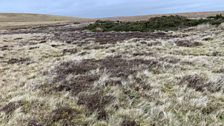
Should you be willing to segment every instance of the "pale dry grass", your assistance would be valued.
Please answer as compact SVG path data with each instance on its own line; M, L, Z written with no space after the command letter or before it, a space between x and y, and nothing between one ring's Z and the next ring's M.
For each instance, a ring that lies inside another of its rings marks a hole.
M67 38L55 39L54 32L48 33L16 34L8 34L0 36L0 100L0 125L8 126L25 125L66 125L112 126L125 126L129 125L134 126L155 126L165 125L169 126L178 125L182 126L197 125L203 126L210 125L223 125L224 113L223 77L224 75L223 64L224 60L223 31L221 27L210 26L205 28L201 26L203 30L195 28L182 30L173 32L165 32L165 34L175 37L165 38L129 38L125 40L120 40L116 43L101 43L91 37L83 37L81 42L78 37L74 41L70 42L74 36ZM81 34L80 31L54 31L61 32ZM188 42L192 45L181 44L176 41ZM193 45L195 41L200 42L200 45Z
M75 17L57 16L53 15L35 14L17 13L0 13L0 29L15 28L22 27L26 26L31 27L43 25L54 25L65 24L73 22L78 23L83 22L81 23L90 22L94 21L94 19L83 18Z

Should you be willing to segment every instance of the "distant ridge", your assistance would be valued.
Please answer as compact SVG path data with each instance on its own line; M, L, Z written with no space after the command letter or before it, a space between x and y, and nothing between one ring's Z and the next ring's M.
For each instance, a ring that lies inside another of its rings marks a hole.
M74 17L60 16L50 15L42 14L38 14L22 13L0 13L0 22L40 22L57 21L86 21L90 19L82 18Z
M0 13L0 28L8 27L27 26L40 25L57 24L66 23L66 24L70 22L71 23L77 22L82 23L88 23L93 22L97 20L101 20L120 21L136 21L147 20L153 17L166 16L173 15L177 15L184 16L190 18L205 18L209 16L213 16L217 14L223 14L224 16L224 11L215 11L213 12L198 12L182 13L162 14L149 15L135 16L124 16L118 17L98 18L83 18L75 17L61 16L53 15L41 14L21 13Z
M72 23L76 22L83 23L95 21L96 20L85 18L73 17L61 16L49 15L43 14L39 14L21 13L0 13L0 29L11 28L17 27L32 26L47 25L64 24Z
M213 11L209 12L196 12L182 13L178 13L162 14L147 15L137 16L125 16L115 17L101 18L97 18L100 20L104 20L119 21L117 20L122 21L135 21L148 20L149 18L162 16L177 15L184 16L190 18L205 18L209 16L213 16L217 14L223 14L224 16L224 11Z

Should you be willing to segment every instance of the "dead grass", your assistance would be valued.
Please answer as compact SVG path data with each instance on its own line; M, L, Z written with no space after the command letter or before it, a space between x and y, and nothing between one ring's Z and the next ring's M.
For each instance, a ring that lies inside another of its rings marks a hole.
M78 22L82 22L82 23L94 21L93 19L81 18L75 17L57 16L53 15L35 14L17 13L0 13L0 29L5 29L18 28L31 27L45 25L51 25L64 24Z
M34 126L68 125L91 126L140 126L181 125L185 126L194 125L223 125L224 110L223 95L223 67L224 57L223 36L224 36L222 28L212 26L204 30L199 30L196 28L186 29L173 32L155 33L140 33L136 32L124 33L117 32L105 33L94 33L82 30L79 24L71 24L67 25L41 26L33 28L13 29L1 31L0 42L0 120L0 125L9 126L23 125Z

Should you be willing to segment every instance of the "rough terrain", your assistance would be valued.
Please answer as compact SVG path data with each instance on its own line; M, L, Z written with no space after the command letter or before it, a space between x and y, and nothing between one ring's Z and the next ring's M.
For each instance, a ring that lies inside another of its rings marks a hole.
M198 125L202 126L211 125L224 125L224 65L224 29L223 25L218 27L206 25L202 25L195 27L176 31L144 33L138 32L98 32L96 33L81 29L84 24L64 24L62 25L57 25L9 29L0 31L0 125L3 126L138 126L183 125L187 126L192 125Z

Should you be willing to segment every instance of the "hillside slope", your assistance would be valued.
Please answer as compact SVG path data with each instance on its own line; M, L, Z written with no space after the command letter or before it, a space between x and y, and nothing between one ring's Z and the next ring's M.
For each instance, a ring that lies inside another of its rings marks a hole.
M100 20L107 20L118 21L116 20L123 21L132 21L147 20L150 18L155 17L166 16L175 15L184 16L190 18L204 18L210 16L215 16L217 14L224 14L224 12L222 11L216 11L212 12L192 12L186 13L182 13L162 14L150 15L134 16L127 16L115 17L103 18Z
M47 15L41 14L33 14L17 13L0 13L0 22L34 22L49 21L68 21L76 19L72 17L58 16Z
M17 13L16 13L0 13L0 28L20 26L24 26L43 25L63 23L72 22L79 22L83 23L84 22L88 22L92 21L92 19L82 18L75 17L57 16L52 15L36 14Z

